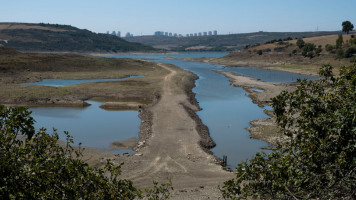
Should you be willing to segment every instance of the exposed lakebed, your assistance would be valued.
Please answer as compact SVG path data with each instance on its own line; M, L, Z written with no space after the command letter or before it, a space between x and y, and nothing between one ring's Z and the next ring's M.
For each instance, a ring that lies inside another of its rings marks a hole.
M199 78L196 82L196 86L193 90L202 110L197 113L204 124L208 126L212 139L218 144L211 150L215 155L222 158L225 154L228 159L228 166L234 168L238 163L251 157L262 150L261 148L269 146L266 142L260 140L250 139L249 132L245 129L250 126L250 121L268 117L263 111L263 109L254 104L248 96L248 93L239 87L231 86L228 78L221 74L214 72L220 70L229 71L259 79L263 81L282 82L293 82L299 79L316 79L317 77L303 75L285 72L246 67L225 67L221 65L217 65L199 62L190 62L184 61L179 58L212 57L220 57L226 55L226 53L188 53L184 54L174 54L164 55L160 54L138 55L130 55L114 56L117 57L148 59L152 61L172 64L197 74ZM167 57L176 58L174 59L168 59Z
M147 59L152 61L172 64L192 72L200 77L196 82L196 86L193 90L202 110L197 113L204 124L208 126L211 136L217 145L212 151L216 156L221 157L226 154L228 158L228 166L234 168L238 163L251 157L268 145L268 144L260 140L250 139L249 134L246 128L250 126L250 121L268 117L263 111L263 109L252 103L252 100L248 97L248 93L241 88L231 86L228 78L221 74L215 72L215 70L231 71L242 75L260 79L263 81L280 82L293 82L299 79L316 79L316 77L302 75L284 72L245 67L227 67L207 63L183 61L181 58L208 57L220 57L226 55L226 53L184 53L180 54L171 54L167 55L161 54L126 54L118 57ZM92 105L85 108L65 108L57 107L31 108L34 117L37 122L35 127L57 128L58 132L67 131L73 136L76 142L82 142L84 146L110 149L110 143L116 141L124 140L132 137L138 137L140 121L137 115L137 111L107 111L99 108L100 102L87 101ZM165 57L172 57L177 59L169 59Z

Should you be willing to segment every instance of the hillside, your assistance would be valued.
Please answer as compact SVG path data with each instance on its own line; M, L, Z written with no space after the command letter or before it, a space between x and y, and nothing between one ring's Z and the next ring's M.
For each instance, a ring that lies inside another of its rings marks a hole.
M156 48L177 51L230 51L243 49L246 45L250 45L258 43L264 43L271 40L276 39L282 39L290 37L295 38L317 36L335 34L335 32L257 32L253 33L234 34L226 35L207 36L191 37L178 37L156 36L140 36L129 38L124 39L131 42L136 42L155 47Z
M302 39L305 43L304 47L299 48L297 44L297 39L293 39L278 41L269 41L264 44L260 44L248 46L242 50L232 52L226 56L221 58L203 59L201 60L205 61L220 64L234 66L250 66L294 72L296 73L311 74L317 75L320 67L324 64L330 64L335 67L336 73L340 67L349 65L356 62L356 36L354 32L353 34L343 34L343 43L338 49L335 44L338 37L336 34L332 35L317 36L304 38ZM305 47L311 44L313 46L306 52Z
M151 47L136 43L128 42L118 37L106 34L97 34L85 29L79 29L75 27L67 25L49 24L9 23L0 23L0 44L5 46L14 48L21 51L50 51L59 52L63 51L76 52L115 52L138 51L151 51L155 49Z

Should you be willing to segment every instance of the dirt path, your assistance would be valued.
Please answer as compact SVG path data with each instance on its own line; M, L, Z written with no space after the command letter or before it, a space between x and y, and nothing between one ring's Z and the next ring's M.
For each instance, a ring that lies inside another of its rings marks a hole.
M153 114L152 125L152 137L146 141L146 145L137 152L136 155L126 156L120 156L119 160L124 161L123 172L124 177L132 180L137 186L145 188L152 185L152 180L156 180L160 182L167 182L167 178L171 178L173 183L174 190L172 199L206 199L209 197L215 199L221 196L216 186L233 177L233 173L224 171L221 166L215 164L215 158L211 155L204 152L198 144L200 137L195 128L197 124L190 117L182 105L183 104L196 110L197 108L189 103L187 95L183 93L177 94L175 89L177 82L172 80L178 74L177 69L167 65L161 64L159 65L171 73L165 76L163 86L163 93L158 103L149 109Z

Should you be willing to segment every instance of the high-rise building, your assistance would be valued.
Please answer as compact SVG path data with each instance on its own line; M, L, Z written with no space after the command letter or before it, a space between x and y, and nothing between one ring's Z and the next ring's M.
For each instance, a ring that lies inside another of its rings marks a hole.
M164 32L166 33L163 35L168 36L168 32Z
M194 33L195 38L197 35L197 33Z
M173 35L170 31L169 36L173 36Z
M179 35L176 33L174 33L174 37L177 37Z
M193 37L195 35L191 34L190 33L190 37Z
M200 32L199 31L198 36L202 36L202 33Z
M217 35L217 30L214 30L214 33L212 34Z
M131 37L131 36L130 32L127 32L125 36L127 37Z
M114 31L112 31L112 35L115 35L116 37L116 32Z
M164 32L162 31L157 31L153 34L156 36L163 36L164 34Z
M207 32L203 32L203 35L206 36L207 36Z
M107 31L106 34L110 34L110 31Z
M189 34L186 34L186 37L189 37Z
M209 31L208 34L210 37L212 35L212 31Z
M121 37L121 32L119 31L118 30L116 36L119 37Z

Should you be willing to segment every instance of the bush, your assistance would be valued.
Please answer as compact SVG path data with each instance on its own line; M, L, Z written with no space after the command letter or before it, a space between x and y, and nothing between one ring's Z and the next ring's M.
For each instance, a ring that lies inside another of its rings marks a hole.
M45 128L36 132L33 126L34 120L25 108L7 108L0 105L0 190L0 195L1 199L135 199L143 197L142 192L133 186L131 180L121 179L118 178L121 172L120 166L115 166L109 159L103 169L90 166L82 160L82 147L75 151L71 145L73 142L73 138L66 133L67 137L66 142L64 146L58 145L59 136L56 132L52 135L47 134ZM147 191L147 196L160 195L165 199L169 194L169 190L170 184L164 184L158 187L156 183L153 189Z
M264 52L271 52L271 49L270 48L266 48L266 49L261 50Z
M319 56L322 51L322 46L320 45L319 44L318 48L315 49L315 54Z
M336 58L340 58L338 59L343 58L344 58L344 56L345 54L343 49L338 49L336 52Z
M314 56L314 52L312 52L316 49L316 45L312 43L306 43L303 48L302 50L302 54L303 56L313 58Z
M331 66L323 66L320 72L322 79L317 81L299 80L297 90L293 92L284 91L272 100L277 123L281 130L284 142L279 143L274 151L268 155L258 154L247 162L240 163L236 170L236 178L225 182L221 190L223 197L232 199L253 197L260 199L356 199L355 189L356 185L356 120L355 116L356 110L356 65L341 68L339 77L333 75Z
M274 50L276 52L282 52L287 48L283 46L281 47L275 47Z
M325 50L329 52L333 52L334 50L335 48L336 50L336 46L330 44L326 44L325 46Z
M296 45L300 48L298 49L302 49L304 47L305 43L303 40L304 39L299 38L296 43Z
M344 56L345 58L349 58L353 56L353 54L356 54L356 47L351 47L349 48L345 51Z
M356 45L356 38L353 38L348 41L353 45Z
M258 50L257 53L258 55L262 55L263 53L263 51L262 50Z
M344 42L343 43L343 38L341 33L340 35L339 33L338 38L336 41L336 49L340 49L342 46Z

